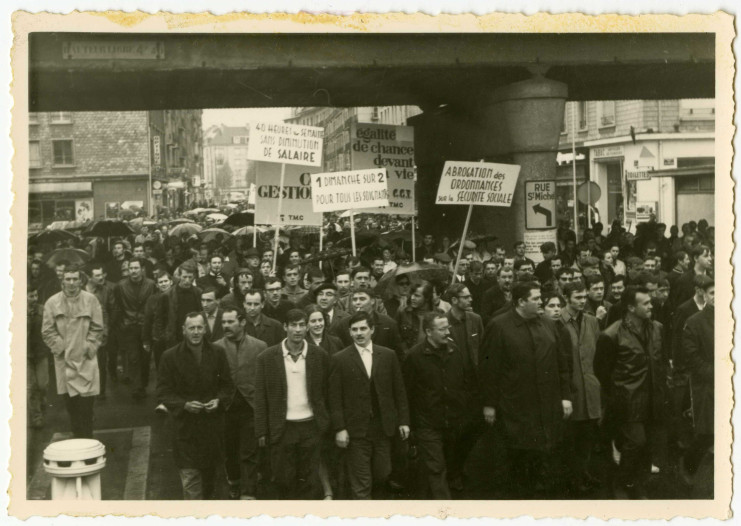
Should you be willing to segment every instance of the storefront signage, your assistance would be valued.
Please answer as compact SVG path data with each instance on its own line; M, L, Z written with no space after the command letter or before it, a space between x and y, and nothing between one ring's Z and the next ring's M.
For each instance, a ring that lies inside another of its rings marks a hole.
M389 207L364 210L361 212L407 215L415 215L414 127L356 123L352 123L350 136L351 150L351 166L353 170L380 168L387 168Z
M537 263L541 262L543 260L543 256L540 250L541 245L546 242L551 242L558 247L557 238L557 229L544 230L526 230L523 235L523 240L525 244L525 256Z
M252 122L250 126L250 138L248 146L248 159L252 160L304 166L321 166L324 132L323 128L282 123L262 122Z
M73 41L62 43L62 58L76 60L83 59L142 59L151 60L165 59L164 42L160 41Z
M311 174L319 171L320 167L312 167L292 165L286 165L285 170L282 205L282 211L280 219L280 224L291 225L317 226L322 224L322 214L313 210L312 201ZM255 207L255 224L278 224L278 204L280 193L280 179L281 165L267 162L255 162L256 184L251 187L250 194L250 201ZM243 194L240 199L245 199Z
M592 159L623 157L624 155L624 149L622 145L617 145L615 146L608 146L592 148L590 154Z
M641 202L636 203L636 222L647 222L651 220L652 216L655 218L657 217L657 211L658 207L656 201L648 202Z
M361 170L315 174L311 175L313 209L317 212L327 212L341 210L354 210L382 206L389 206L388 191L388 179L386 167L381 169Z
M651 174L647 171L626 171L626 178L628 181L649 180L651 179Z
M510 207L511 205L516 184L520 169L520 165L456 161L446 161L443 170L438 189L436 204L457 204Z
M153 164L158 167L161 163L161 139L159 135L155 135L153 138Z

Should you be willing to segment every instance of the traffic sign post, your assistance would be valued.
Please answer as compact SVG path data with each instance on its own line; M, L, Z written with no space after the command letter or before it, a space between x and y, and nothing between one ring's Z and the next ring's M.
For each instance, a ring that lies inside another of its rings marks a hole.
M526 201L525 199L526 215L526 230L544 230L556 228L556 182L552 180L548 181L527 181L525 185Z

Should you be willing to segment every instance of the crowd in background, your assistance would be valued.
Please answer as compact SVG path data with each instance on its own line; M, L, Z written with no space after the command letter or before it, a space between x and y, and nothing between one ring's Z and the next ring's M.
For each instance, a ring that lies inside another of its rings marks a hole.
M252 236L171 236L165 222L116 239L74 237L28 247L28 425L43 428L50 375L65 400L74 436L92 437L95 399L103 408L111 381L130 386L132 403L147 403L155 393L154 411L173 420L174 452L186 499L214 498L215 478L226 476L230 498L385 498L401 492L414 498L582 498L607 485L616 498L645 498L647 481L670 465L690 488L702 463L712 461L714 369L714 229L704 220L670 228L654 222L639 224L635 235L614 224L606 234L598 223L578 237L565 226L559 227L557 243L543 243L541 263L527 257L523 241L507 248L484 236L469 236L456 269L458 244L425 232L412 252L409 236L380 236L372 230L390 225L360 224L358 257L347 254L343 219L325 225L324 251L319 254L317 234L297 232L282 235L276 259L272 235L261 235L255 248ZM88 253L79 262L49 257L55 250L78 248ZM616 466L608 478L596 469L601 456Z

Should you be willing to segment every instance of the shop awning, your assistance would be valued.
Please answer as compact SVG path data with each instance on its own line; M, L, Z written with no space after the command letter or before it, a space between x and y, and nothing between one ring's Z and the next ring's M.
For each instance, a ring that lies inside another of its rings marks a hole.
M679 177L715 175L715 167L714 163L709 165L704 165L678 168L661 170L652 170L648 172L652 177Z
M92 193L92 182L51 182L49 183L33 183L29 184L29 194L50 193L83 193L87 192Z

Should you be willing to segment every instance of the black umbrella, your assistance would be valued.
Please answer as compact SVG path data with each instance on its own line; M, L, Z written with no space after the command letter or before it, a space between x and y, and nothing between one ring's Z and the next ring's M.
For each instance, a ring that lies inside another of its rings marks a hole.
M71 239L76 240L78 239L76 235L65 230L45 230L38 233L31 235L28 240L29 244L47 244L45 243L53 244L57 242Z
M450 277L451 272L445 266L427 263L411 263L408 265L399 265L395 268L387 272L381 277L376 286L375 291L377 295L382 295L387 288L395 282L396 278L402 275L408 275L410 279L418 281L422 280L430 282L437 281L441 281L446 282Z
M136 232L133 229L129 224L122 221L114 220L99 220L91 224L83 233L84 236L93 237L125 237Z
M498 239L498 237L494 235L476 235L472 236L467 236L466 240L476 243L477 245L480 243L491 241ZM457 240L450 245L449 250L453 250L457 248L460 244L460 240Z
M363 247L371 244L379 238L379 232L374 230L364 230L360 231L356 231L355 235L356 243L356 247ZM351 247L352 242L351 240L351 236L347 236L337 241L336 246L341 247Z
M230 215L230 216L220 224L225 226L229 225L241 227L244 226L254 226L254 213L248 212L242 212Z
M351 249L343 248L341 249L330 249L319 252L315 255L308 258L301 260L301 265L323 261L333 260L340 257L348 255L352 253Z

